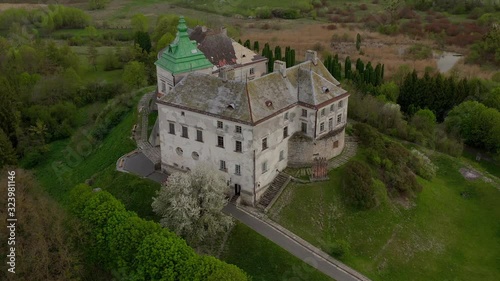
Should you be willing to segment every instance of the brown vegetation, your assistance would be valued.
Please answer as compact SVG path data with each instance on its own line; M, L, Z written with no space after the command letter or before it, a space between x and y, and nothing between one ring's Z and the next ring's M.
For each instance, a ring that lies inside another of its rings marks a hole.
M82 275L82 269L81 258L74 248L75 239L80 239L80 232L76 222L69 219L64 210L46 194L40 189L31 173L21 170L17 170L15 179L16 217L16 263L15 274L7 272L5 263L0 275L0 280L79 280ZM0 204L3 208L0 212L1 221L6 222L7 191L1 193ZM3 188L7 186L7 172L2 170L0 184ZM8 237L7 227L0 227L1 237ZM3 254L7 252L7 242L3 240L0 247Z

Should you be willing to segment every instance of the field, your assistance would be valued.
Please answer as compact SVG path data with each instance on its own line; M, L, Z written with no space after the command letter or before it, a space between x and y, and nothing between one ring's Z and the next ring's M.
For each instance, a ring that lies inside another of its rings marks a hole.
M498 261L500 257L500 242L498 238L500 227L500 210L498 206L500 191L490 184L480 180L468 181L458 171L463 165L454 159L444 156L436 156L433 162L439 166L438 176L431 182L419 178L424 188L414 203L404 202L397 203L387 198L383 188L377 188L378 197L382 199L380 205L369 211L355 211L346 207L341 200L340 187L343 168L339 168L329 173L331 181L306 185L298 184L290 184L270 212L270 217L308 241L320 247L338 239L346 240L350 245L350 253L341 259L347 264L365 274L373 280L498 280L500 276Z

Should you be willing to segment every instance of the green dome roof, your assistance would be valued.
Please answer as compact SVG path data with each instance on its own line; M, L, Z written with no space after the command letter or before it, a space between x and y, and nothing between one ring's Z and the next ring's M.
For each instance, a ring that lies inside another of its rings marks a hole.
M176 38L163 52L155 64L160 67L174 74L189 72L200 69L204 69L214 67L205 56L197 47L196 41L190 40L187 31L187 26L184 17L180 16L177 28L178 32Z

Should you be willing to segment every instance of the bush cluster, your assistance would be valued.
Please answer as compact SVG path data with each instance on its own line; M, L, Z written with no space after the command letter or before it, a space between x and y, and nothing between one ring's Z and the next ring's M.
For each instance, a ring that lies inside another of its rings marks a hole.
M72 212L81 220L87 232L89 238L88 253L90 259L111 271L117 279L138 280L182 280L191 281L200 280L240 281L248 280L248 276L234 265L230 265L212 257L198 255L181 238L154 222L139 218L135 213L127 211L122 203L115 198L109 193L104 191L93 192L89 186L82 184L75 187L70 194L70 204Z

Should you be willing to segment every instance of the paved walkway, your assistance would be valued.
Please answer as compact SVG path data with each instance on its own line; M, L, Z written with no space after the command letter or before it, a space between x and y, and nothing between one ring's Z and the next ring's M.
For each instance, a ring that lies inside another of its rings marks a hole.
M327 254L275 223L264 218L260 218L255 214L231 204L227 204L223 211L232 216L265 237L272 241L303 261L309 264L318 270L338 281L368 281L369 279L338 261L332 258Z

